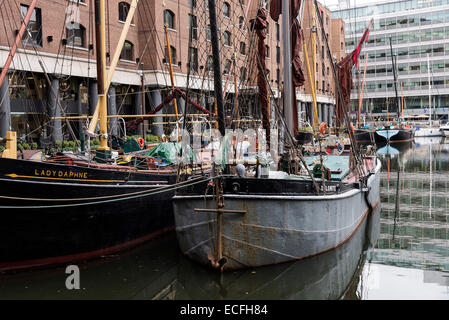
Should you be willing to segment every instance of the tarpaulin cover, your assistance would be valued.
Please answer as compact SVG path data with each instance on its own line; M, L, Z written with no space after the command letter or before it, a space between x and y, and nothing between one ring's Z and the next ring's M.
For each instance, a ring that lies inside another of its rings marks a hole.
M164 158L168 164L173 164L178 163L180 158L186 159L186 155L181 154L181 148L183 152L187 152L189 156L187 156L190 161L193 161L193 151L188 144L184 144L184 145L180 142L172 143L174 142L163 142L158 145L144 155L154 157Z

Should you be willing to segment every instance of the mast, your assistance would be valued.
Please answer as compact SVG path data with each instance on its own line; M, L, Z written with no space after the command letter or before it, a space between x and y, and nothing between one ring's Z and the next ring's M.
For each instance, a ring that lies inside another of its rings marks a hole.
M293 118L292 109L292 86L293 88L292 80L291 61L290 24L290 0L282 0L282 27L284 50L283 49L284 57L284 93L283 104L284 114L286 121L287 128L290 132L294 132Z
M429 108L429 128L431 128L432 124L432 112L431 95L431 88L430 71L430 62L429 55L427 52L427 57L428 75L428 90Z
M397 114L398 120L399 122L400 114L400 110L398 102L397 82L396 70L393 53L392 47L392 43L391 36L390 37L390 48L392 64L392 69L394 78L394 82L395 94L396 99L395 101L397 109Z
M139 0L133 0L131 4L130 3L130 8L122 31L114 54L113 58L109 67L109 71L107 75L107 79L106 79L104 91L107 92L111 83L114 72L119 61L122 49L130 26ZM87 133L92 136L94 135L95 129L97 125L99 114L100 105L98 101L91 121L88 128Z
M106 82L105 84L106 66L106 52L105 29L105 0L95 0L95 20L96 42L97 77L99 102L100 132L100 146L96 155L102 158L107 158L110 151L107 142L107 105L105 92Z
M224 111L222 85L221 70L220 53L218 31L217 21L216 6L216 0L208 0L209 8L210 27L211 33L212 50L213 58L214 84L214 90L216 106L217 109L216 112L218 119L218 128L220 132L223 137L225 136L225 130Z

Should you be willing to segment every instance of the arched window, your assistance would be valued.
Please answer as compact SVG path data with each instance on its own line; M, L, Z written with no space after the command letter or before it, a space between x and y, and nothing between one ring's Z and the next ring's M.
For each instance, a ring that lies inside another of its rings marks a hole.
M67 44L68 46L79 47L85 47L85 29L82 25L78 23L72 22L71 24L67 25L66 30L66 38Z
M245 55L246 55L246 44L244 42L240 42L240 54Z
M224 64L224 68L223 72L224 74L228 74L230 73L231 65L232 64L231 60L227 59Z
M244 67L243 66L240 70L240 81L243 82L246 80L246 68Z
M126 2L121 2L118 4L119 16L119 21L125 22L130 8L130 4Z
M129 41L126 40L124 43L123 47L121 52L120 59L123 60L133 61L133 49L134 45Z
M198 49L194 47L190 47L190 53L189 51L190 56L190 60L189 65L191 71L193 71L197 72L198 70Z
M239 27L240 29L244 29L244 18L245 17L241 16L239 18Z
M198 38L198 29L197 16L189 14L189 20L190 34L190 38L193 40L197 40Z
M230 18L230 14L231 10L230 8L230 4L226 2L224 2L223 5L223 14L225 17Z
M270 57L270 49L268 45L265 45L265 50L266 48L265 53L265 57L268 58Z
M174 65L177 64L176 55L176 48L172 46L170 46L171 63ZM169 57L168 48L166 45L165 50L165 59L166 63L169 63Z
M229 31L225 31L224 34L224 45L229 46L231 46L231 33Z
M211 41L211 32L210 25L207 25L206 28L206 40Z
M206 67L206 71L211 72L213 72L213 58L210 54L207 59Z
M165 25L170 29L175 29L175 25L174 23L175 19L175 15L172 11L168 10L164 10L164 25Z
M42 16L40 8L35 8L32 14L29 22L26 28L26 31L22 39L22 43L26 45L30 45L32 46L36 45L38 46L42 46ZM27 5L20 4L21 18L24 19L29 8L29 6Z

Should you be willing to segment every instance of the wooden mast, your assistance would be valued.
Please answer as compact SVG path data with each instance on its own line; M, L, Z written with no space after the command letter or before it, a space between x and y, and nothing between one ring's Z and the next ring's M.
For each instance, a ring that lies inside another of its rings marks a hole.
M95 21L96 43L96 52L97 74L98 92L99 100L100 134L100 145L97 151L101 151L96 155L101 158L107 158L109 153L109 148L107 144L107 104L105 91L106 57L105 25L105 0L95 0Z
M130 26L139 0L133 0L130 6L130 10L129 11L122 31L112 60L110 66L106 81L104 85L104 91L107 92L112 81L112 78L120 57L123 46ZM86 134L93 136L98 122L100 106L99 100L98 102L88 129Z
M220 132L223 137L225 136L225 128L224 113L223 96L222 83L221 70L220 53L218 31L217 21L216 6L216 0L208 0L209 8L209 13L211 36L212 50L213 60L214 82L214 87L215 99L217 107L216 114L218 118L218 128Z
M284 114L286 122L287 128L290 132L294 132L293 124L292 99L292 93L293 89L291 65L291 45L290 40L291 36L290 27L290 0L282 0L282 28L284 51L283 49L284 57L284 87L283 94L284 92L283 104Z

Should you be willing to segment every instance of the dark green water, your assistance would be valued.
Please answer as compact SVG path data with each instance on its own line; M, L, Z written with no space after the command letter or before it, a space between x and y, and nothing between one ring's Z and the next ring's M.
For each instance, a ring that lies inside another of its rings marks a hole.
M376 213L368 219L366 228L356 233L352 240L336 250L316 257L297 262L221 274L185 259L178 250L176 236L174 232L129 251L78 264L80 271L80 290L68 290L65 285L66 279L65 266L32 271L24 271L13 274L0 274L0 300L11 299L157 299L212 299L216 300L229 299L274 299L278 300L297 299L449 299L449 222L448 215L449 145L439 139L432 141L420 140L415 143L398 147L398 155L392 148L387 155L380 148L379 153L383 165L381 179L381 204Z

